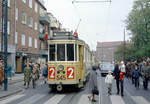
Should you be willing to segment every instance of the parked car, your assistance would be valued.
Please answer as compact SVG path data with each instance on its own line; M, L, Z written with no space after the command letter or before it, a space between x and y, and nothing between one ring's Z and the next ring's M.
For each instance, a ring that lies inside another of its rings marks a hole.
M100 72L101 70L101 75L104 76L106 76L107 75L109 70L112 71L113 74L114 66L115 65L108 63L105 64L103 64L102 63L101 68Z

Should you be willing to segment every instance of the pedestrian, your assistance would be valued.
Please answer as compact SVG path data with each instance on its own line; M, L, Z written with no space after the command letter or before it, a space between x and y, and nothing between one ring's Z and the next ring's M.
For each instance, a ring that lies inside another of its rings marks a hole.
M8 79L11 80L12 80L12 65L10 64L8 64Z
M135 88L139 89L139 78L141 74L140 72L140 68L139 70L137 63L135 66L135 71L134 69L133 73L135 80Z
M143 86L146 91L148 88L148 84L149 74L150 66L149 62L144 62L144 66L142 68L142 72L141 72L143 80Z
M45 85L46 83L46 82L48 74L48 65L45 65L42 71L42 74Z
M120 62L117 62L115 65L113 74L116 81L117 93L118 95L120 91L119 85L120 75L120 71L119 66Z
M135 81L134 77L133 72L135 68L135 63L133 61L131 64L131 76L132 84L136 83L133 81Z
M120 79L119 83L120 81L121 92L121 96L124 96L124 80L125 70L125 66L123 61L121 61L120 68Z
M108 91L108 95L109 95L113 94L111 93L112 89L112 82L114 78L112 75L112 72L110 71L108 71L108 73L105 79L105 83L107 84Z
M93 92L97 90L97 77L96 68L97 70L96 66L93 66L91 72L90 71L89 85L89 91L90 95L88 96L89 100L93 101L91 102L96 102L95 97L95 93Z
M2 85L4 77L4 72L3 67L1 62L0 64L0 90L2 87Z
M31 79L31 69L29 65L30 65L29 61L27 61L26 67L24 69L24 80L26 85L26 89L29 88L29 83Z
M34 68L32 71L32 78L33 88L35 88L37 81L39 78L39 74L38 65L36 64L35 63Z

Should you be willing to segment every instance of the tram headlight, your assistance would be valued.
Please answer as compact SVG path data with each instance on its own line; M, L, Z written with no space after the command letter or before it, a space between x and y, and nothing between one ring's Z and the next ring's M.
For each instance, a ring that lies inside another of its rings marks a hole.
M60 71L64 70L64 66L63 65L59 65L58 68Z

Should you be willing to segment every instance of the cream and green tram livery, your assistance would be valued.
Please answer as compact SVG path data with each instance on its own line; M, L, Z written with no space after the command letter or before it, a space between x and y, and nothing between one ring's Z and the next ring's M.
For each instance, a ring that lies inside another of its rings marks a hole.
M61 91L64 87L65 86L74 86L80 88L84 87L84 83L86 82L93 64L94 64L94 57L89 48L87 44L83 41L77 38L70 33L72 32L54 32L54 34L52 38L48 40L48 81L49 87L53 89L57 89L57 91Z

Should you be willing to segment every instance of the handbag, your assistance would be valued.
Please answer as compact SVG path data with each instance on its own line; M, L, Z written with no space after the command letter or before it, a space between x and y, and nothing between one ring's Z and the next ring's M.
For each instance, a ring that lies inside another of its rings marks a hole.
M94 89L92 91L93 94L99 95L99 92L97 88L95 86Z

